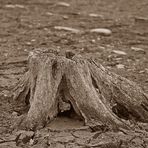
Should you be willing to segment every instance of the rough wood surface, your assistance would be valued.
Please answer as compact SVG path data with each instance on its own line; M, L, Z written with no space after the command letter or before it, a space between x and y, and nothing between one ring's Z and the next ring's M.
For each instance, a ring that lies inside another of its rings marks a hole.
M144 122L148 122L148 95L143 92L141 88L137 86L137 84L109 71L99 64L92 59L88 59L83 57L79 55L74 55L70 53L66 53L66 56L59 55L57 52L45 49L43 50L38 49L30 53L29 60L29 70L26 74L20 81L20 82L13 91L14 91L14 101L20 101L26 103L29 101L30 107L28 112L26 116L22 121L21 126L32 129L40 128L46 125L46 123L50 121L57 116L59 112L63 112L69 110L73 107L73 108L77 115L83 118L85 123L91 127L104 125L110 128L118 129L118 127L129 128L129 123L131 123L126 120L132 121L131 120Z

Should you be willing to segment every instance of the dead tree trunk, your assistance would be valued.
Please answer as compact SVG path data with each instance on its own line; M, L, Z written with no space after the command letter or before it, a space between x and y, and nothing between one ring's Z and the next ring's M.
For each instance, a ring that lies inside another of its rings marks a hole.
M85 123L90 126L105 125L114 128L122 127L127 128L129 123L127 120L133 120L144 122L148 122L148 95L143 92L141 88L134 83L114 73L110 72L101 65L97 63L92 59L86 59L79 55L73 56L69 54L68 56L61 56L56 53L46 50L36 50L30 54L29 59L29 70L26 74L20 81L20 82L13 91L14 101L24 101L29 100L30 106L29 110L21 125L31 129L34 128L40 128L45 126L46 122L51 120L56 117L59 112L63 112L69 110L73 107L76 114L83 118Z

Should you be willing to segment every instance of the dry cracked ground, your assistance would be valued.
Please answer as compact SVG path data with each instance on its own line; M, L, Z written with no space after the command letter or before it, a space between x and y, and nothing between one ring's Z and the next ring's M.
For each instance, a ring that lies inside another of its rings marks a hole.
M14 105L12 102L12 98L11 91L28 69L27 62L28 53L36 48L55 48L62 51L69 50L88 56L92 56L98 60L102 64L109 69L127 78L136 82L148 93L148 14L148 0L142 0L73 0L0 0L0 148L17 148L21 147L26 148L51 148L91 148L95 147L100 148L148 148L148 125L140 123L133 123L133 127L137 127L135 130L131 131L122 130L117 132L108 131L104 129L97 130L91 129L83 125L83 123L73 117L64 116L60 116L53 121L45 128L35 132L18 130L14 129L12 125L16 122L17 118L22 114L21 109L21 105ZM109 30L103 30L103 32L90 30L97 28L104 28Z

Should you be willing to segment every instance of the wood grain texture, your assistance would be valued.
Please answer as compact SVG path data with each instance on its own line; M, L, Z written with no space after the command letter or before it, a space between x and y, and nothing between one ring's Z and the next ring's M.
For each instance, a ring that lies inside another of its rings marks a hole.
M100 64L99 64L92 59L85 58L80 55L68 54L65 55L73 55L71 56L65 56L61 55L55 51L48 50L44 49L37 49L30 54L28 62L29 64L29 70L26 74L20 81L20 82L13 91L14 91L14 101L20 101L27 102L26 99L29 99L30 108L27 114L21 123L21 126L31 129L41 128L45 126L47 122L52 121L53 118L57 116L59 112L63 112L69 110L73 107L73 108L77 115L84 119L84 123L92 127L97 126L101 126L103 125L113 129L124 128L130 128L130 122L131 120L144 122L148 122L148 95L144 93L142 89L138 85L131 81L116 74L109 71Z

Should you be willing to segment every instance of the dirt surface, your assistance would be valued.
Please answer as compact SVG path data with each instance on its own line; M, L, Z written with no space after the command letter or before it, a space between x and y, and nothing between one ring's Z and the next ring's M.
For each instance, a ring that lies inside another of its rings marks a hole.
M21 113L19 110L19 104L17 107L12 104L12 96L10 92L27 70L27 61L28 53L36 48L55 48L62 51L67 50L71 50L86 56L92 56L98 60L102 64L109 69L127 78L136 82L148 93L148 19L147 15L148 9L148 0L88 0L65 0L66 3L58 3L64 1L56 0L0 0L0 73L0 148L4 148L31 147L36 148L45 147L67 148L86 147L131 147L144 148L148 147L148 142L147 123L139 127L139 131L134 131L130 132L126 131L114 132L100 131L94 132L88 127L82 125L84 124L76 119L70 119L67 117L59 117L45 128L42 130L36 132L16 131L12 131L12 125ZM95 28L105 28L111 30L111 35L106 35L90 32L90 30ZM77 31L68 30L66 31L55 26L69 27L72 28L77 29Z

